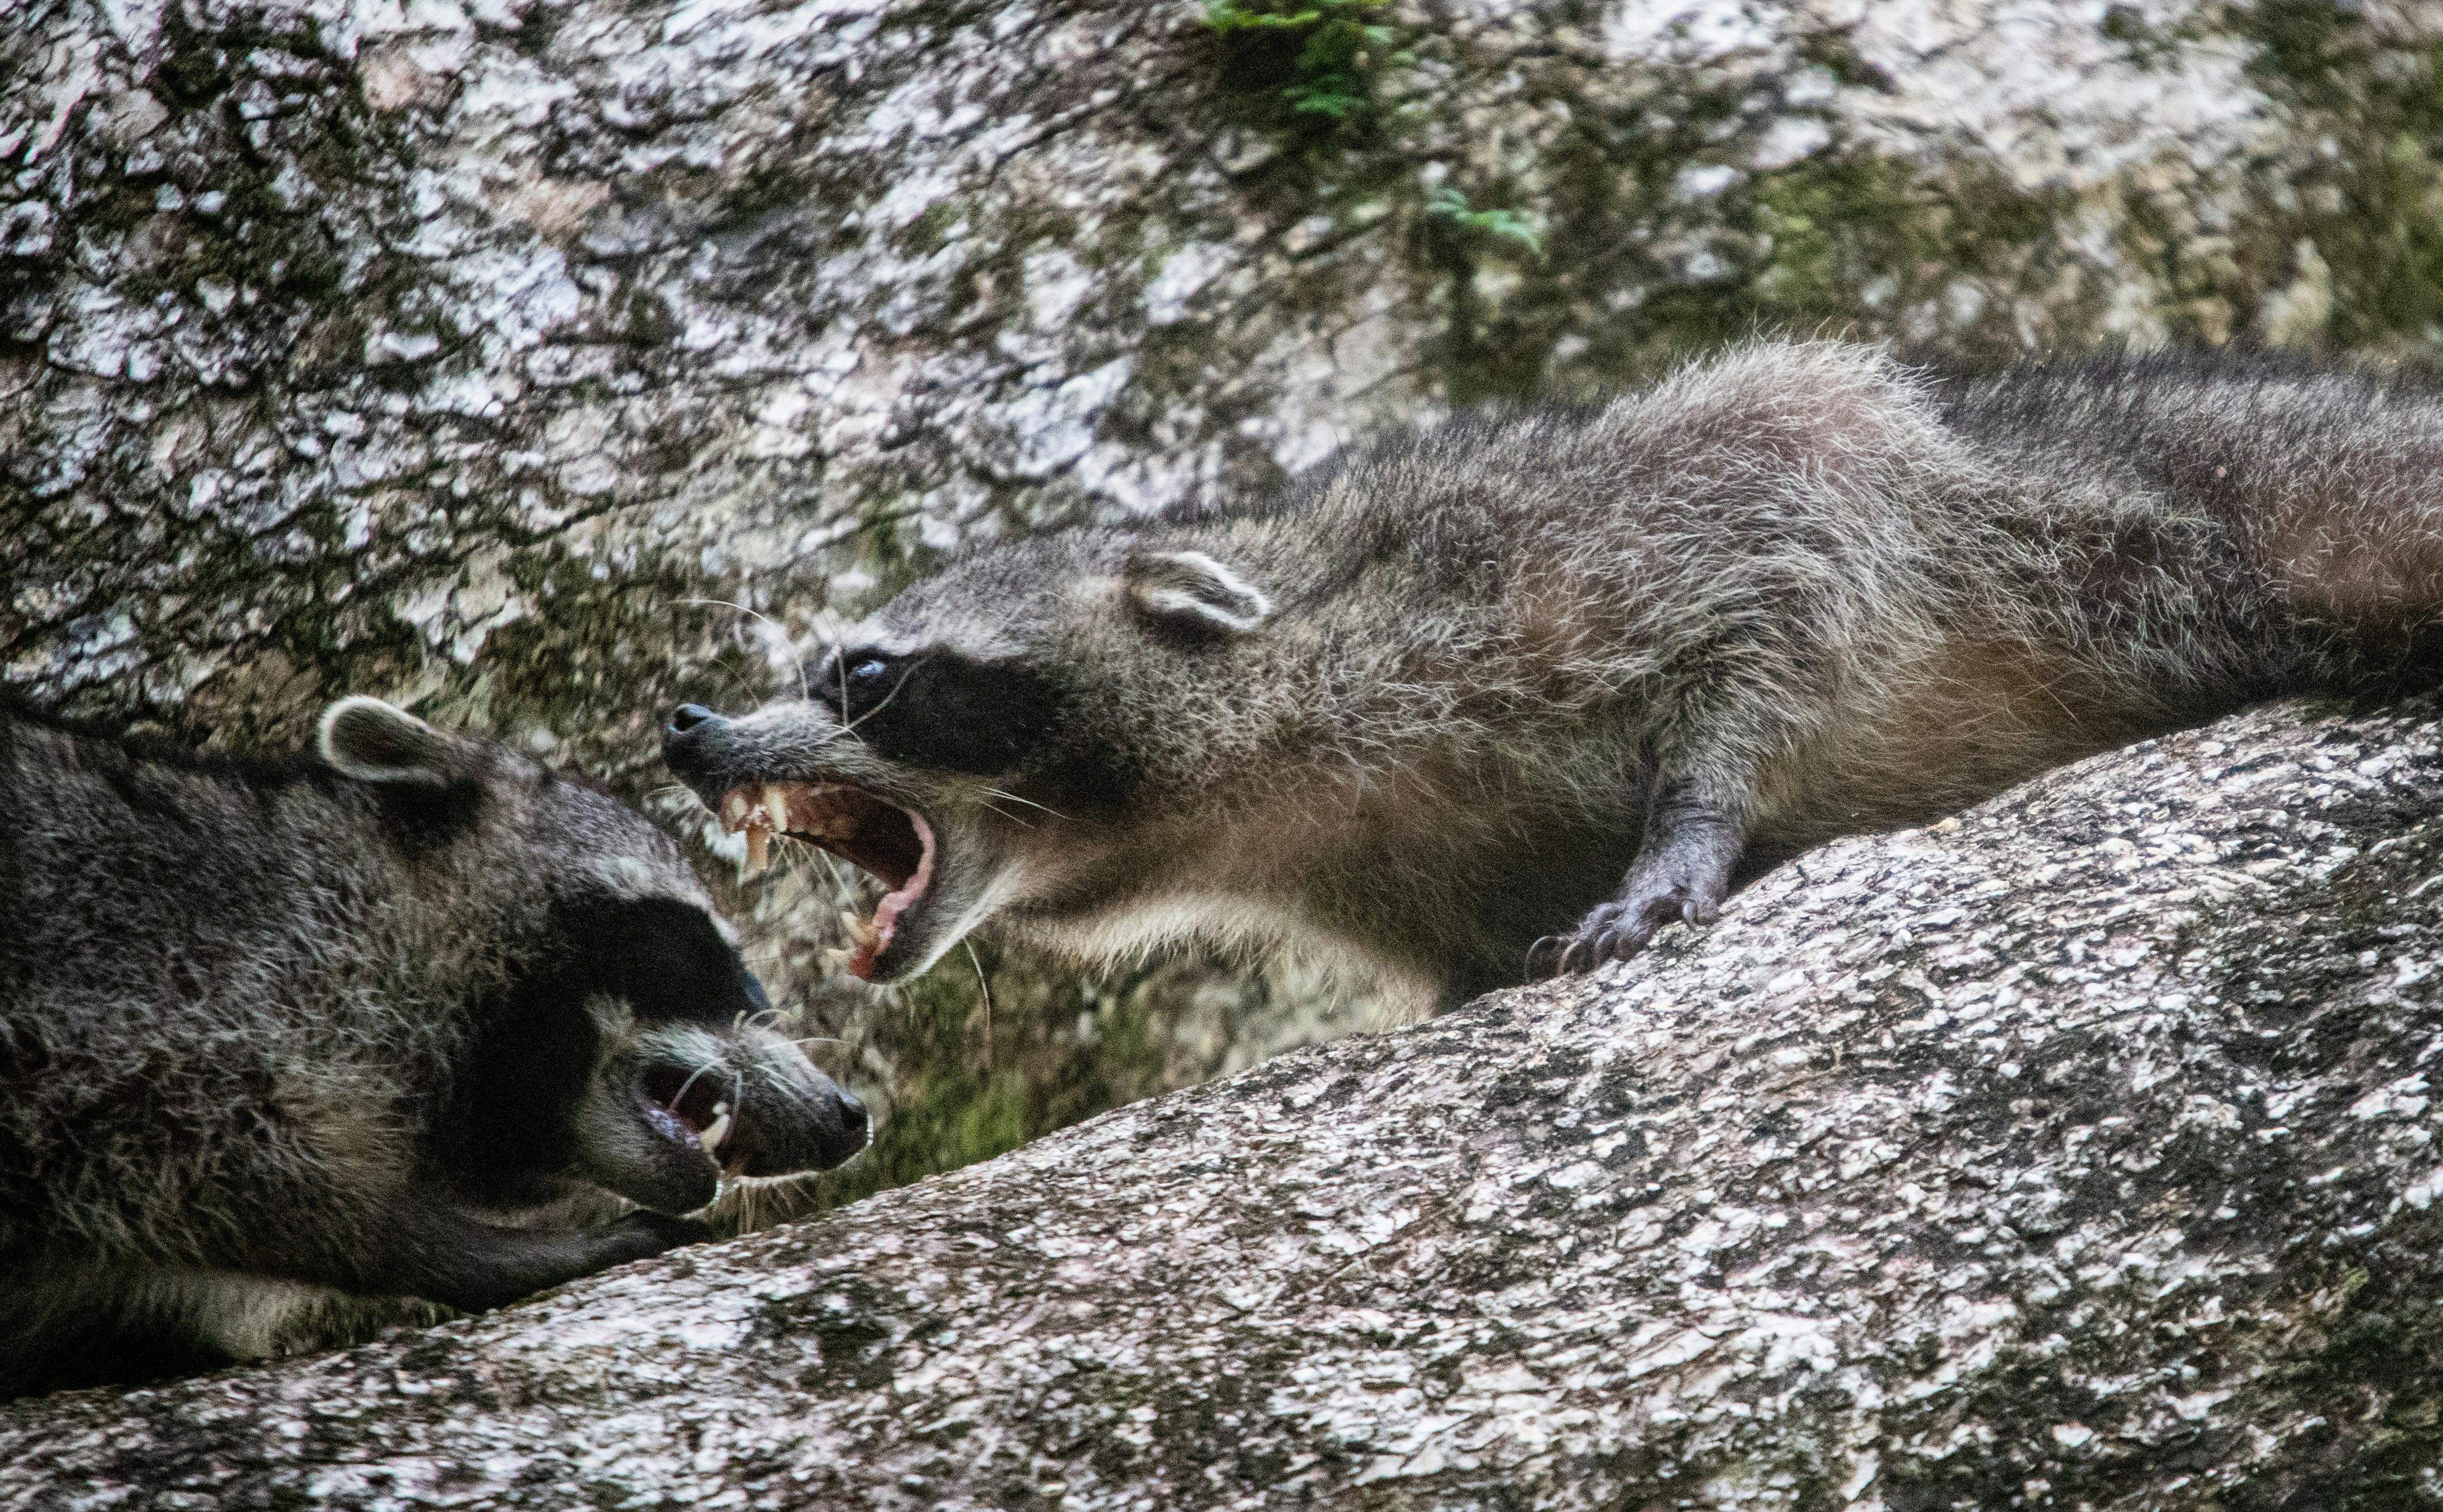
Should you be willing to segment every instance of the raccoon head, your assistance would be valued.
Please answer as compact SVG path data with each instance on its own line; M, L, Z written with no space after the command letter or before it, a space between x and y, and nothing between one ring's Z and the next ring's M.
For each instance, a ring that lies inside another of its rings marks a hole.
M688 1213L712 1201L724 1181L769 1179L837 1165L864 1148L870 1132L866 1111L773 1027L766 996L673 841L632 808L495 745L450 736L377 699L357 697L331 706L321 723L321 758L368 795L427 916L432 958L455 960L479 1002L453 1068L449 1099L426 1129L427 1158L473 1200L508 1208L554 1200L587 1182L658 1212Z
M989 548L907 590L810 663L801 694L734 718L690 704L671 711L664 733L664 758L732 834L744 833L750 871L761 865L772 836L800 838L878 877L883 892L842 964L855 976L881 982L922 971L985 918L1006 913L1059 929L1060 922L1143 909L1148 816L1190 806L1230 750L1259 743L1270 715L1231 691L1251 684L1276 606L1250 576L1200 549L1164 549L1119 531L1078 530Z

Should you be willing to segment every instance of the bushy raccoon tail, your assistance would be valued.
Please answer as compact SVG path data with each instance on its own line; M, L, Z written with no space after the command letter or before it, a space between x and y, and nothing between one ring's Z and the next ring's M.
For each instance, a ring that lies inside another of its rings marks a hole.
M2033 364L1956 389L1956 416L2011 463L2105 486L2124 501L2105 510L2116 519L2144 518L2147 495L2162 498L2166 522L2194 521L2220 539L2222 562L2194 562L2199 601L2221 605L2234 633L2257 643L2237 648L2240 662L2282 667L2263 691L2434 679L2443 664L2443 391L2432 378L2325 364L2280 352L2196 351L2103 355L2073 362ZM2179 568L2116 550L2108 566L2122 580Z
M2443 675L2443 394L2427 385L2355 373L2305 371L2261 384L2205 429L2195 455L2181 460L2196 486L2246 495L2220 500L2239 527L2234 531L2280 611L2322 645L2338 681L2430 686Z

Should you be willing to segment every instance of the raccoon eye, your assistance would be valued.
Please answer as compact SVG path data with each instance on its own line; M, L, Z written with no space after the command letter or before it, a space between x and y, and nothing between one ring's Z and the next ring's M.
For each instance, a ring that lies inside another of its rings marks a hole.
M869 707L890 690L892 668L891 661L877 653L834 653L817 674L815 696L845 716L850 706Z

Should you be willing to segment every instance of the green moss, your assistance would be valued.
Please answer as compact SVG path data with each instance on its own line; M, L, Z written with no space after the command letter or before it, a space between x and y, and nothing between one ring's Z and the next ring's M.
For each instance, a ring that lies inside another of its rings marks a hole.
M1374 115L1379 107L1377 79L1401 47L1402 30L1392 24L1387 0L1206 0L1203 20L1215 43L1221 78L1228 90L1249 103L1256 118L1276 129L1320 137Z
M1837 154L1802 163L1757 181L1753 224L1768 250L1754 281L1756 318L1792 324L1876 316L1863 292L1879 280L1890 280L1895 289L1882 304L1901 306L1956 276L1969 275L2020 285L2030 251L2049 244L2054 227L2070 208L2065 195L2022 193L1993 173L1956 169L1947 181L1925 181L1900 163L1861 154Z
M641 281L624 282L613 298L604 322L606 328L619 340L640 348L657 348L675 339L684 328L665 300Z
M2177 45L2177 34L2150 22L2140 8L2123 3L2107 6L2099 28L2103 35L2120 46L2125 58L2137 66L2151 68L2170 63Z
M798 1389L819 1396L872 1390L889 1383L893 1376L893 1351L902 1344L922 1341L938 1334L944 1326L941 1318L905 1312L907 1300L854 1274L833 1277L817 1291L770 1299L758 1309L755 1330L759 1337L813 1337L819 1346L819 1362L797 1375Z
M205 105L228 88L230 82L225 53L208 39L200 38L178 18L165 17L165 28L173 46L155 71L154 83L158 94L174 103L190 108Z
M235 61L253 51L266 50L327 64L334 61L310 24L281 28L263 15L239 15L209 29L196 27L184 12L174 8L162 15L162 53L150 81L156 94L170 103L188 109L204 108L236 83Z
M1992 316L1946 334L1949 344L1966 351L2013 349L2018 338L2004 313L2012 299L2051 284L2062 258L2051 229L2069 209L2066 194L2023 193L1993 173L1957 169L1945 180L1925 179L1910 167L1857 151L1829 150L1771 174L1738 175L1705 203L1699 232L1656 234L1690 217L1675 196L1681 169L1713 160L1693 120L1604 121L1583 111L1545 161L1543 257L1508 256L1483 239L1453 236L1428 217L1410 248L1418 264L1443 284L1448 323L1427 351L1454 401L1607 390L1644 379L1663 363L1761 329L1837 329L1870 338L1896 334L1900 314L1968 276L1993 286ZM1509 275L1488 296L1484 269L1499 254Z
M2418 1267L2367 1256L2337 1263L2318 1288L2312 1277L2293 1277L2295 1286L2332 1300L2322 1316L2309 1313L2283 1337L2225 1409L2232 1420L2282 1428L2278 1448L2257 1466L2244 1505L2313 1505L2343 1512L2432 1505L2434 1466L2443 1465L2443 1305L2418 1291Z
M932 560L915 526L919 512L917 505L906 494L880 491L869 497L858 511L857 530L839 547L842 557L873 578L875 585L865 597L869 603L880 603L923 576Z
M2257 83L2302 113L2296 133L2304 141L2329 135L2342 151L2320 158L2284 195L2260 197L2238 230L2231 279L2249 295L2287 283L2298 241L2307 240L2330 270L2331 306L2324 340L2342 349L2443 345L2443 44L2397 46L2375 34L2357 11L2324 0L2267 0L2232 12L2232 26L2259 46L2250 69Z
M898 244L902 250L916 256L930 256L947 245L950 232L958 224L964 212L959 201L952 197L931 203L899 233Z
M662 563L647 561L615 580L597 580L584 562L542 546L512 557L505 566L515 587L542 604L541 612L493 630L485 642L486 722L506 734L540 726L576 743L574 753L597 769L632 766L651 746L641 723L652 710L689 697L730 703L740 689L759 686L764 673L726 638L707 633L734 612L703 600L695 581ZM671 646L704 640L721 648L679 684L670 676Z
M1515 242L1530 253L1539 255L1542 250L1542 231L1532 219L1509 209L1473 209L1463 192L1445 188L1431 196L1424 207L1428 217L1444 220L1462 230L1496 239Z
M877 1046L895 1070L890 1118L877 1129L872 1146L853 1165L823 1177L813 1195L813 1207L826 1208L1013 1150L1033 1135L1026 1117L1024 1079L1014 1067L990 1065L983 1057L983 1008L972 980L962 981L940 969L902 990L898 1011L881 1017Z
M1894 83L1883 69L1865 59L1856 48L1846 31L1828 28L1809 32L1798 43L1798 54L1806 63L1824 69L1844 86L1889 91Z
M122 234L150 219L156 212L156 187L167 179L158 175L136 178L119 176L90 187L76 208L81 225L104 234Z
M824 1208L1003 1152L1051 1132L1172 1087L1168 1057L1177 1028L1165 1015L1180 1005L1181 994L1163 990L1166 968L1148 968L1106 980L1084 980L1003 955L979 941L972 958L964 948L903 992L894 1008L873 1015L873 1049L893 1068L889 1115L864 1157L817 1183L810 1205ZM978 988L980 976L991 983L988 1000Z
M95 244L135 243L121 290L138 301L167 293L193 301L207 286L246 295L259 325L295 310L318 317L344 307L362 313L385 294L377 280L348 281L338 242L324 223L321 190L366 179L371 135L378 135L344 65L327 56L309 28L282 31L252 20L205 31L174 13L164 19L164 54L148 81L156 98L200 125L211 172L203 182L164 169L130 175L120 155L81 139L77 193L64 206L46 272L53 275ZM230 94L252 77L257 55L280 56L320 77L324 87L305 89L302 110L250 122L241 119ZM273 187L289 168L303 171L309 184L294 201ZM181 191L189 202L182 208L159 208L167 191ZM405 144L384 139L383 162L398 158ZM209 193L219 198L211 214L192 203Z
M509 34L512 46L524 57L540 59L547 53L560 28L568 17L569 9L549 3L528 6Z

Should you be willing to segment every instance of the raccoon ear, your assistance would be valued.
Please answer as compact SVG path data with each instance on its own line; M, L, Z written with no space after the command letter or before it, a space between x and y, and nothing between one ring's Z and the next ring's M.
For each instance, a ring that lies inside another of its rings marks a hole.
M1266 594L1205 553L1185 550L1138 553L1130 559L1124 575L1129 595L1139 610L1155 618L1211 631L1243 635L1257 630L1271 617L1274 607Z
M320 720L318 748L324 761L345 776L371 783L444 786L451 781L458 743L419 719L379 699L359 695L339 700L328 707Z

